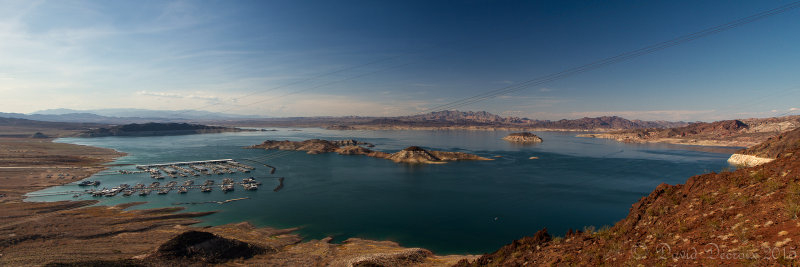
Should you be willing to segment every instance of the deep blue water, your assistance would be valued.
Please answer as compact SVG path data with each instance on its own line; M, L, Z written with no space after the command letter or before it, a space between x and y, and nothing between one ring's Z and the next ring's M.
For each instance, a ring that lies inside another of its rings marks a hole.
M277 181L269 178L260 179L264 184L259 191L243 191L239 186L233 193L191 191L187 194L178 194L98 198L103 205L135 201L150 202L137 208L164 207L173 203L229 199L247 196L252 199L224 204L186 205L188 211L219 210L216 214L202 218L203 224L212 225L248 221L256 225L282 228L301 227L299 234L311 240L333 235L337 242L350 237L395 241L406 247L423 247L442 254L491 252L503 245L547 227L552 234L563 235L569 228L580 229L588 225L611 225L626 216L630 206L661 183L684 183L690 176L725 168L728 154L687 150L680 146L649 144L624 144L609 140L574 137L575 133L537 132L545 141L540 144L527 146L511 144L501 140L507 131L335 131L316 129L297 131L281 129L274 132L251 132L158 137L63 138L60 142L112 148L129 154L112 164L140 164L230 158L253 158L268 155L284 155L266 161L278 169L274 176L286 177L283 191L271 192ZM241 148L268 140L304 140L310 138L337 139L352 138L374 143L377 150L391 152L413 145L439 150L468 152L496 159L492 161L468 161L434 165L399 164L384 159L333 154L308 155L303 152L281 152ZM153 182L146 174L97 175L89 179L102 181L104 186ZM219 181L223 177L269 177L268 169L245 161L240 161L258 167L255 173L220 176L198 176L197 181L213 178ZM73 184L46 189L40 192L58 192L83 189ZM29 198L34 202L73 199L71 195ZM133 169L133 166L114 166L110 170Z

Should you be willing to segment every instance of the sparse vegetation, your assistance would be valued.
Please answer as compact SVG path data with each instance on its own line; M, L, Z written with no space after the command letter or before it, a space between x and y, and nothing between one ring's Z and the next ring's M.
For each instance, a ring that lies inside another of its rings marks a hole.
M784 184L779 182L774 179L769 179L768 181L764 183L764 187L767 193L768 192L769 193L774 192L784 186Z
M722 223L719 219L713 218L708 220L708 225L711 229L715 231L720 229L722 224Z
M751 180L750 182L753 183L758 183L766 181L768 178L768 177L764 172L764 170L757 170L759 171L755 171L750 174Z
M596 229L595 226L591 225L589 226L584 226L583 231L585 233L590 235L594 235Z
M736 201L744 205L749 204L752 202L752 199L750 195L748 194L741 193L736 195Z
M785 197L785 207L788 216L792 219L797 219L800 212L800 184L792 182L788 186L787 191Z
M685 221L683 220L679 220L678 222L678 226L677 228L679 233L683 233L687 231L688 229L688 227Z
M699 197L702 203L705 205L713 204L714 202L714 198L712 194L708 193L704 193L699 196Z
M595 236L603 240L607 240L611 238L614 234L611 230L611 227L607 225L603 225L598 231L594 233L594 237Z

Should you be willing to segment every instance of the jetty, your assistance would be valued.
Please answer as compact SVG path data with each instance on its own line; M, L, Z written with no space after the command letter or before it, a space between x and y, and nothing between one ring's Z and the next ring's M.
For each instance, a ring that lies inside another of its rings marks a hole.
M242 197L244 198L227 199L229 200L219 201L214 201L194 202L181 202L173 203L173 205L183 205L190 204L188 205L207 204L224 204L236 201L245 200L250 198L248 197Z

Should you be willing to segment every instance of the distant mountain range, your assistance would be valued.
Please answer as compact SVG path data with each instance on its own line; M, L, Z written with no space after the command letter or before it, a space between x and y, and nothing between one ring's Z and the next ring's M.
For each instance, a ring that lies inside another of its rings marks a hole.
M644 128L668 128L685 126L690 123L684 122L652 121L630 120L614 116L553 121L549 120L535 120L527 118L511 117L503 117L484 111L439 111L420 115L392 117L311 117L277 118L238 121L236 125L259 126L311 127L326 127L332 129L372 129L379 128L383 129L396 128L457 128L461 127L494 128L504 127L511 128L526 128L574 130L614 130Z
M685 126L689 124L685 122L652 121L630 120L614 116L551 121L516 117L503 117L484 111L443 111L411 116L385 117L361 117L357 116L335 117L306 117L274 118L218 113L205 111L187 110L168 111L164 110L124 109L75 110L67 109L49 109L28 114L12 113L0 113L0 117L25 119L39 121L110 124L122 124L156 122L161 123L182 123L187 122L235 126L282 127L320 127L333 129L402 128L462 128L466 127L479 128L518 128L568 130L616 130L650 128L671 128Z
M26 119L39 121L60 122L69 122L92 123L115 124L141 123L152 122L179 122L221 120L219 121L231 120L236 120L264 118L259 116L228 114L194 110L157 110L135 109L108 109L86 110L60 109L48 109L27 114L15 113L4 113L0 112L0 117Z

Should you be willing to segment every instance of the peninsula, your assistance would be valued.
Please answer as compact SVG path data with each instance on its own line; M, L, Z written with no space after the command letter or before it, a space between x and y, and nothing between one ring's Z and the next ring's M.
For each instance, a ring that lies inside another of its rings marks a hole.
M782 151L787 151L796 148L800 148L800 128L795 129L770 138L765 142L755 146L740 150L733 154L728 160L729 164L740 166L747 166L747 167L759 165L773 161L781 155Z
M101 128L93 129L83 132L79 137L94 137L117 136L156 136L179 135L199 134L210 133L252 131L233 127L210 126L197 124L179 123L150 123L138 124L134 123L106 128Z
M389 153L371 150L362 146L372 147L373 145L368 143L352 140L337 140L333 141L318 139L312 139L303 141L282 141L268 140L260 144L247 147L253 149L307 151L308 154L316 154L334 152L343 155L365 155L371 157L387 159L400 163L442 164L450 161L469 160L493 160L486 158L471 154L460 152L434 151L430 151L417 146L411 146L395 153Z

